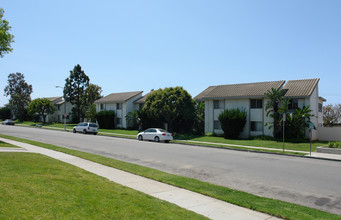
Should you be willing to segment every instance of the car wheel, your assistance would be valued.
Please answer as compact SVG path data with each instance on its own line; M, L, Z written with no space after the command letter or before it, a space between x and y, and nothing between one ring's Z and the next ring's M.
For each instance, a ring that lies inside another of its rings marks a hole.
M158 136L154 136L156 137L154 138L155 142L159 142L160 140Z
M143 141L143 139L142 135L139 135L138 138L139 141Z
M166 140L165 143L169 143L169 140Z
M76 129L73 129L73 133L76 133Z
M97 135L97 132L94 132L96 133L94 133L92 134Z
M84 129L82 133L85 134L87 134L87 131Z

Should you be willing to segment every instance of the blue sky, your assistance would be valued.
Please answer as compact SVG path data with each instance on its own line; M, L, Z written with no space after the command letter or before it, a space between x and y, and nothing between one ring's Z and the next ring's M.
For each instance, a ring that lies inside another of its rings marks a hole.
M193 97L209 86L214 85L313 78L320 78L319 95L327 99L327 103L341 103L341 91L340 87L341 77L341 1L337 0L316 1L312 0L250 0L220 1L184 0L89 1L45 1L37 0L33 1L3 0L0 5L5 11L4 18L10 22L15 39L13 52L0 59L0 107L9 101L3 94L7 81L8 73L23 72L28 83L33 85L32 99L42 97L62 96L62 90L54 87L58 85L63 86L66 79L75 65L80 64L92 83L102 86L104 96L114 92L143 91L148 92L152 89L176 86L183 86Z

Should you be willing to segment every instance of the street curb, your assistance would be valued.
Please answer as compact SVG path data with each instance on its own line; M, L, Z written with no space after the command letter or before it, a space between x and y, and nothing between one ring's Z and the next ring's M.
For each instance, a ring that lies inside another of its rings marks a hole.
M285 156L301 158L314 159L324 160L328 161L341 162L341 160L330 158L312 157L305 155L281 154L283 153L273 152L268 152L253 150L244 149L232 148L215 146L203 145L188 143L172 142L168 144L176 144L187 145L191 146L200 147L212 148L228 150L241 151L245 152L258 153L274 155ZM136 138L132 138L121 136L108 135L100 134L98 132L97 136L103 136L107 137L118 138L134 140ZM64 130L56 129L45 128L41 127L40 129L52 130L57 131L65 132ZM35 128L37 129L39 128L37 127L28 126L16 125L17 126L32 128ZM66 132L72 132L67 130L66 130ZM218 144L216 143L211 143L214 144ZM306 153L309 154L309 152Z
M341 160L338 159L328 158L317 157L303 156L304 158L313 159L325 160L328 161L341 162Z

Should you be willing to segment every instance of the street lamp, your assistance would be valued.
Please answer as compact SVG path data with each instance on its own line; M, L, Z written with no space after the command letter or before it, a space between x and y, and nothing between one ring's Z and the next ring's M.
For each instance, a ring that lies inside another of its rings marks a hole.
M66 131L66 101L64 97L64 131ZM62 88L64 92L64 87L60 86L56 86L56 88Z

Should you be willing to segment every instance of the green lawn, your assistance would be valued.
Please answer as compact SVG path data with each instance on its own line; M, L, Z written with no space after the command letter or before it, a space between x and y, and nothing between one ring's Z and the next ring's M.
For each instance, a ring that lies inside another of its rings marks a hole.
M212 197L231 203L251 209L270 214L271 215L286 219L341 219L341 216L336 215L310 208L286 202L262 197L216 185L185 177L166 173L158 170L116 160L102 156L65 148L43 143L4 135L0 134L0 137L6 138L23 142L70 154L76 156L112 167L162 182L180 187Z
M29 153L0 153L0 199L1 203L0 208L0 219L205 219L204 217L197 214L181 208L175 205L155 198L112 182L106 179L90 173L78 168L42 155Z

